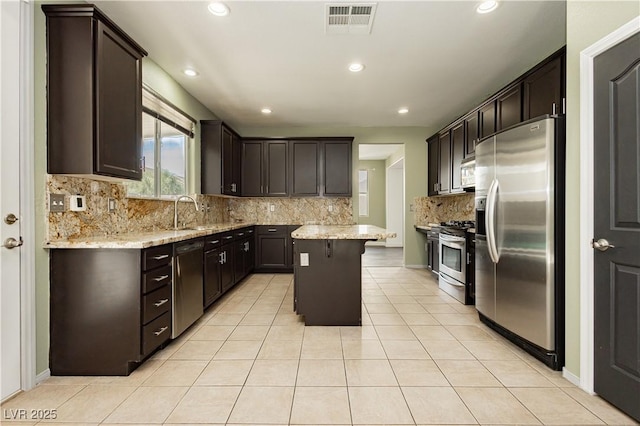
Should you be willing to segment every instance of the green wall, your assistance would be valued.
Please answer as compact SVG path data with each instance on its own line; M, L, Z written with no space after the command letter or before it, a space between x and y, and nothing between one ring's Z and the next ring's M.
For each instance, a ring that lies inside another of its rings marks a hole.
M45 221L46 217L45 201L46 165L46 78L45 17L40 6L43 2L34 3L34 149L35 153L34 168L35 193L36 241L46 241ZM35 254L36 272L36 371L39 375L48 369L49 333L49 251L38 247ZM146 58L143 61L143 82L159 94L196 120L215 119L217 117L192 96L150 59ZM192 170L189 179L191 192L200 192L200 129L197 125L194 143L189 153Z
M358 216L357 221L358 223L378 226L384 228L386 227L386 169L384 160L358 160L358 170L368 169L369 191L369 216L359 216L357 211L354 211L354 216ZM354 191L354 199L356 193Z
M405 217L404 226L405 238L404 247L405 265L409 267L426 267L426 254L423 246L424 238L415 231L413 213L409 207L414 197L425 196L427 187L427 171L426 160L427 150L425 139L436 132L440 128L416 127L273 127L253 128L236 126L236 130L243 136L263 136L267 137L284 136L294 137L315 136L354 136L352 156L357 160L359 151L358 144L404 144L405 160ZM353 169L353 194L357 194L357 168ZM356 216L358 209L358 198L353 196L353 206Z
M567 185L566 208L566 358L566 369L576 376L580 375L580 266L579 260L580 206L579 194L581 185L592 187L592 182L581 182L580 173L580 52L594 43L640 14L640 3L633 1L603 1L597 2L567 1L567 130L566 177Z

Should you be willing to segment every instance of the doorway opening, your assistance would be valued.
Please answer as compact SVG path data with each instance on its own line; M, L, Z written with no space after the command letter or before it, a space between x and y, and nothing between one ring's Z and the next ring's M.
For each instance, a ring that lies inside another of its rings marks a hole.
M381 227L397 234L395 238L378 241L367 242L365 254L363 256L363 266L370 267L404 266L404 237L405 211L404 144L360 144L359 148L358 173L357 222Z

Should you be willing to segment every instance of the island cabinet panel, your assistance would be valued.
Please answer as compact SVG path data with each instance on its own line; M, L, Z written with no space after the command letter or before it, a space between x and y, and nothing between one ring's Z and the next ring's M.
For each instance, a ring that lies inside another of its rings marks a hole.
M142 130L142 59L147 53L97 8L90 4L54 5L42 5L47 23L47 171L51 174L76 174L140 180L142 176L141 148Z
M497 123L497 130L501 130L522 122L522 96L521 85L517 83L517 85L509 89L499 96L496 101L497 109L497 115L496 119Z
M558 57L542 66L524 79L523 84L523 112L524 120L530 119L547 114L564 114L562 100L564 96L564 84L563 57Z
M50 276L50 367L52 375L128 375L146 358L169 339L171 332L172 245L167 245L148 250L126 249L51 249ZM158 258L156 263L146 262L149 258Z
M292 196L320 196L320 160L321 144L319 141L301 140L291 140L289 146L291 162L291 177L290 192Z
M201 120L201 193L208 194L240 195L240 191L242 146L239 136L226 124L218 120Z
M294 246L294 308L298 314L304 315L305 325L330 326L361 326L361 256L364 252L364 240L318 240L296 239ZM301 262L301 256L308 260L308 264Z
M324 157L322 162L323 166L322 170L323 174L324 186L323 195L330 196L351 197L352 193L352 186L351 181L352 177L351 168L351 163L352 145L351 140L345 141L324 141L323 144Z

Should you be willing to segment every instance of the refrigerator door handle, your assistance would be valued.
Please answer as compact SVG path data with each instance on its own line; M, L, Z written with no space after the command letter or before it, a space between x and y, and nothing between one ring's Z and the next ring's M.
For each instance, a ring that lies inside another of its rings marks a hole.
M497 180L494 179L491 184L488 192L487 201L487 213L485 219L486 223L485 224L487 232L487 244L490 257L493 263L498 263L499 259L496 245L495 222L496 199L499 185Z

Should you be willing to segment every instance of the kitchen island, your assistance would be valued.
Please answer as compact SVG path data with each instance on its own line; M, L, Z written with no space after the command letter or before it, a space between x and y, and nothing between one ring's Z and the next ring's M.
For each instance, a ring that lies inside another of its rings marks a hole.
M294 240L294 312L305 316L305 325L342 326L361 326L361 256L365 251L365 242L381 239L394 238L396 234L372 225L305 225L290 234Z

